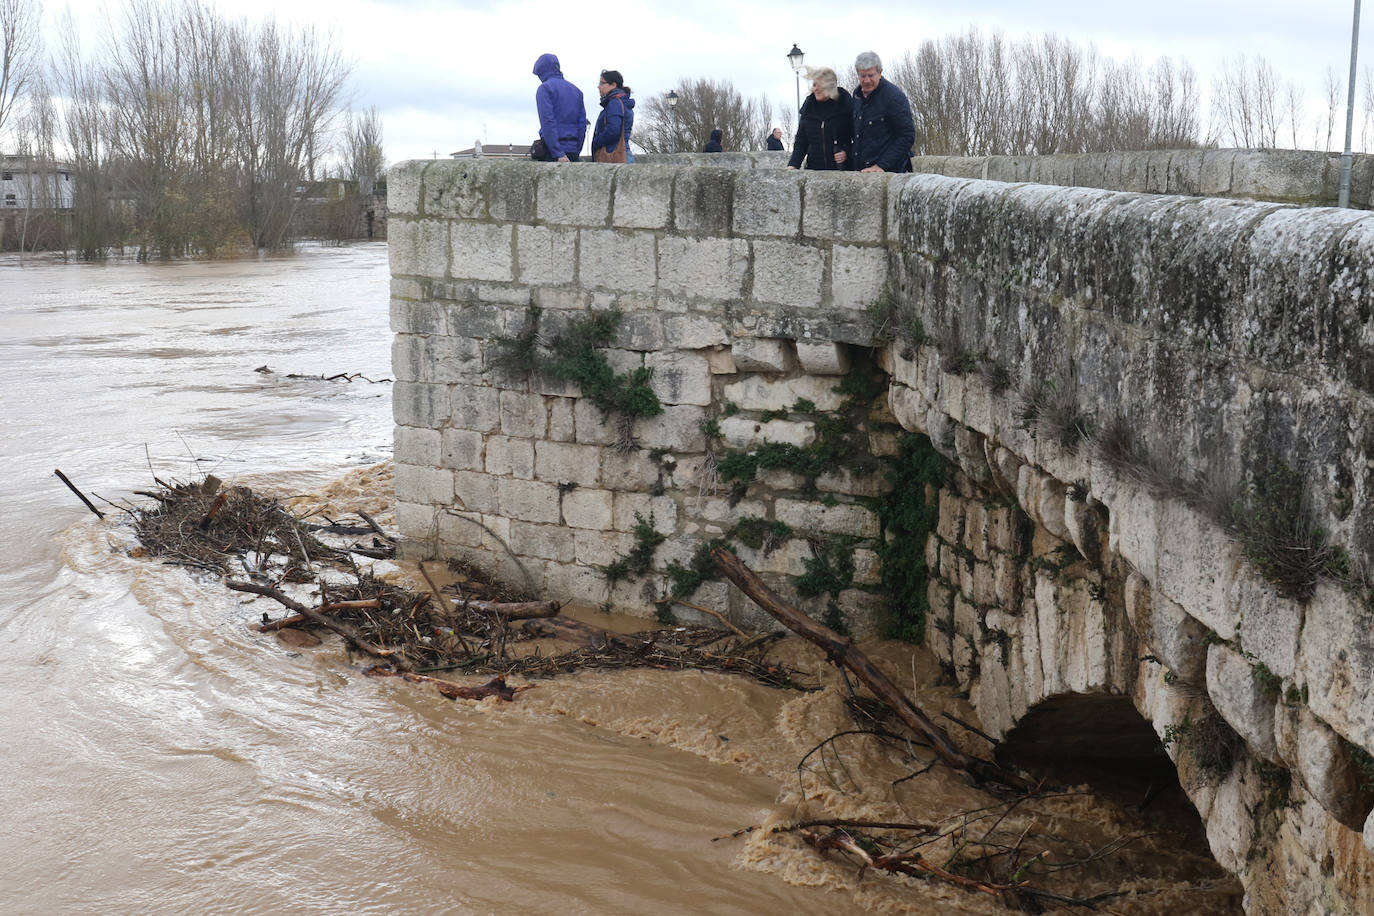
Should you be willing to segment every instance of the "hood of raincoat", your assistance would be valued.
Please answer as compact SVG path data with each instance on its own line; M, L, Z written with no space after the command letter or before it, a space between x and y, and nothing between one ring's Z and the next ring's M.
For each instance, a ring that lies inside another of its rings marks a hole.
M546 81L552 77L562 77L560 64L556 55L547 53L540 56L536 61L533 68L533 74L539 77L542 81Z

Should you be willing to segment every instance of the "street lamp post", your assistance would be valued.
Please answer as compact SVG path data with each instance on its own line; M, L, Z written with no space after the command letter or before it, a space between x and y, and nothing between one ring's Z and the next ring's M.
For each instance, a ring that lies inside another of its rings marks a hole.
M801 71L803 67L804 53L795 42L787 56L796 80L796 98L797 110L800 111L800 81Z
M675 90L670 90L666 97L666 101L670 109L672 115L673 133L673 152L680 152L679 133L676 112L676 108L679 98Z
M1352 136L1357 72L1356 65L1359 34L1360 0L1354 0L1354 8L1351 47L1347 114L1344 149L1340 162L1340 182L1338 194L1338 206L1342 208L1348 207L1352 162Z

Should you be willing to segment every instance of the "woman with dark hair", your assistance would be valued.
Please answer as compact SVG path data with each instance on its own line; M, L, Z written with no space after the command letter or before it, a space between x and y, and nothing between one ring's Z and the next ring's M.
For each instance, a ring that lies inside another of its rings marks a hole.
M602 110L595 125L591 146L593 160L599 162L634 162L629 150L629 142L633 125L633 111L636 103L630 96L630 88L623 86L623 76L617 70L603 70L598 84Z
M792 154L787 167L792 170L801 167L816 170L844 170L850 168L853 143L853 101L851 95L839 85L835 72L829 68L819 68L808 71L812 81L812 94L807 97L800 110L798 128Z

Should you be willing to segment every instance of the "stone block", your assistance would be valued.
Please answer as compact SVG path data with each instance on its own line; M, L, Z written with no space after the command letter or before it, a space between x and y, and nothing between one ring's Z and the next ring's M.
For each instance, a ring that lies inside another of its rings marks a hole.
M672 190L674 170L660 167L639 166L635 168L616 169L611 225L622 228L662 229L667 227L671 212Z
M1267 696L1257 682L1252 665L1239 653L1222 644L1213 644L1207 649L1206 682L1209 696L1217 710L1255 752L1271 762L1279 763L1274 728L1275 697Z
M391 362L393 378L397 381L404 382L428 381L427 376L430 368L428 356L428 338L412 334L397 334L393 337L391 349Z
M457 470L480 470L483 466L483 434L472 430L448 428L442 431L442 455L440 464L446 468Z
M547 438L552 441L561 442L568 442L575 441L576 432L574 406L577 400L570 397L554 397L546 399L546 405L548 409L548 427Z
M456 546L472 548L481 548L485 534L481 522L481 514L447 510L439 513L437 519L439 541L446 546Z
M1276 728L1280 753L1303 786L1332 817L1351 830L1361 831L1374 804L1374 792L1364 786L1365 779L1339 735L1304 707L1290 708L1281 703L1276 709Z
M574 281L577 266L576 253L577 236L576 230L560 227L520 225L516 227L517 281L532 285L569 284Z
M509 311L499 306L480 303L462 303L445 306L445 319L450 334L479 339L504 339L519 332L510 328L510 318ZM524 310L515 312L523 318Z
M573 410L576 432L575 441L587 444L608 445L618 441L619 436L615 421L608 419L601 409L589 400L580 398L573 401Z
M734 183L733 233L743 236L774 236L793 237L798 233L801 221L801 184L797 175L785 172L769 173L750 172L738 176Z
M449 228L447 223L430 220L417 220L391 219L388 228L388 252L392 276L413 276L433 278L443 278L447 276L449 257Z
M576 529L574 533L576 562L586 566L603 567L609 565L627 554L634 547L634 538L626 533L607 530L596 530Z
M712 347L704 352L708 362L709 370L712 375L733 375L739 372L729 346Z
M1307 685L1309 692L1308 704L1312 711L1339 732L1362 747L1374 751L1374 627L1368 626L1368 613L1355 598L1330 582L1320 581L1308 606L1301 637L1299 680Z
M593 445L562 443L537 439L535 443L535 478L560 484L573 482L579 486L595 487L600 485L600 460L603 449Z
M736 416L725 418L719 421L722 439L728 446L739 449L750 449L764 443L779 443L805 447L815 440L814 424L808 422L800 423L787 420L771 420L766 423L744 417Z
M1209 636L1208 630L1179 605L1153 589L1149 596L1149 613L1148 642L1155 655L1184 681L1191 684L1201 684L1205 682Z
M1158 569L1153 582L1156 589L1187 609L1188 613L1216 632L1224 640L1234 639L1240 616L1227 601L1228 586L1241 562L1237 546L1220 527L1199 512L1176 499L1163 502L1158 529Z
M544 438L547 430L547 412L543 396L508 390L501 390L500 395L500 426L502 433L508 436L524 438Z
M439 430L402 426L396 426L394 430L393 443L394 460L399 464L406 464L433 467L439 466L441 462L441 434Z
M482 513L494 513L498 511L498 504L496 478L484 473L469 471L454 471L455 505L459 508Z
M535 220L536 181L532 173L528 168L514 167L494 168L488 178L488 211L492 219L528 224Z
M402 538L422 540L430 540L437 536L438 524L437 515L441 510L433 505L416 503L405 501L397 501L395 509L395 524Z
M652 523L656 531L666 535L674 533L677 527L678 509L675 501L669 496L653 496L643 493L632 493L616 491L614 495L613 522L615 530L631 531L636 523L636 515Z
M607 490L579 487L563 494L561 507L563 523L573 528L592 529L598 531L609 529L613 522L613 494Z
M731 172L715 168L677 169L673 197L673 225L678 231L695 233L728 234L730 230L730 214L732 209L734 176Z
M397 425L423 428L438 428L449 420L449 394L446 386L426 383L397 381L393 386L392 397L393 418Z
M405 301L392 298L389 304L390 329L396 333L407 333L421 335L430 335L447 333L444 312L439 304L428 301Z
M721 318L698 315L683 315L663 319L664 336L668 345L680 350L698 350L725 345L730 341Z
M849 246L836 244L832 250L831 304L837 308L863 310L871 306L881 298L887 285L887 249Z
M825 173L807 173L805 181L805 214L802 232L805 237L850 242L879 242L884 240L883 226L886 206L887 182L870 180L870 176L847 172Z
M387 171L387 202L390 221L402 216L417 216L420 212L420 199L423 174L429 163L424 160L410 160L396 165Z
M936 534L944 541L952 545L956 545L962 543L966 514L964 501L948 489L940 489L939 496Z
M864 467L839 467L821 474L817 479L818 488L823 492L843 494L860 497L879 497L891 491L892 485L885 475L880 469Z
M668 294L701 297L718 300L736 300L742 297L744 281L749 265L749 250L747 241L739 239L666 236L659 243L658 279L660 288Z
M485 452L485 469L488 474L500 477L514 477L522 479L534 479L534 440L529 438L515 438L497 435L487 437Z
M1231 615L1239 620L1240 648L1264 664L1277 676L1287 679L1295 675L1303 617L1302 606L1296 601L1282 596L1247 563L1239 565L1228 587L1228 600L1232 606Z
M752 242L753 260L753 280L750 295L756 302L783 305L804 309L818 309L822 302L826 255L823 249L801 243L788 241L756 240Z
M804 371L813 375L827 376L846 375L850 369L849 351L845 346L832 342L818 342L796 341L796 350L799 362Z
M452 470L397 463L394 469L394 486L398 501L439 506L447 506L452 503L454 496L454 479Z
M491 387L471 385L454 385L448 395L451 402L451 421L454 426L486 433L493 432L501 428L500 390Z
M425 171L421 202L422 209L427 217L448 220L485 220L488 215L486 196L487 184L496 164L490 161L462 160L453 162L432 162Z
M470 383L478 380L482 370L482 357L480 343L473 338L457 336L444 336L429 339L426 369L429 381L443 383Z
M711 405L711 376L709 362L703 354L687 351L661 351L647 354L644 361L654 371L650 384L655 393L665 405L675 405L690 404L704 407Z
M706 446L705 437L701 427L706 418L706 412L703 407L682 405L665 407L663 413L656 417L639 419L636 424L636 432L641 446L650 449L669 449L674 451L703 452Z
M660 467L650 459L647 451L639 450L624 452L617 449L606 449L602 457L602 478L604 487L617 492L632 491L646 491L659 480Z
M560 520L558 486L542 482L505 478L496 479L496 494L499 512L509 519L551 524L558 524Z
M814 405L816 411L824 412L837 410L843 402L842 396L834 390L836 386L833 379L802 376L785 379L778 379L756 376L745 376L739 380L726 385L723 391L725 401L736 404L743 409L762 411L793 410L798 400L810 400Z
M902 385L891 385L888 390L888 406L899 424L905 431L924 432L926 428L926 419L931 409L930 404L918 390Z
M1089 563L1095 566L1102 564L1104 553L1104 545L1109 525L1106 509L1102 504L1091 498L1074 499L1069 497L1064 506L1064 520L1070 540Z
M775 504L775 517L797 530L847 535L864 538L878 538L879 526L876 514L864 506L843 504L828 507L818 503L782 498L778 498Z
M656 244L654 236L645 232L582 230L580 241L579 268L579 283L583 289L601 288L625 292L649 293L655 291L656 275Z
M449 274L452 278L497 281L509 281L513 280L513 227L509 225L456 222L450 225L450 245L451 255Z
M741 337L735 339L732 344L732 356L739 372L751 372L778 373L786 370L787 358L791 345L791 341L765 338Z
M542 169L537 181L536 211L539 221L566 226L604 227L609 219L611 188L614 170L582 167Z
M544 525L513 521L511 525L510 547L515 554L524 557L532 557L552 560L564 563L571 562L575 556L574 533L569 529L553 525Z

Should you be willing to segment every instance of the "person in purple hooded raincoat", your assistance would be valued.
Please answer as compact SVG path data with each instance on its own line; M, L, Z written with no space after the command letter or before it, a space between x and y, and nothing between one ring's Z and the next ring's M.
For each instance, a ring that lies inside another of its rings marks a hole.
M540 124L539 135L547 150L546 161L577 161L584 142L588 122L582 91L563 78L558 58L553 54L542 54L535 63L532 72L542 80L534 95Z

